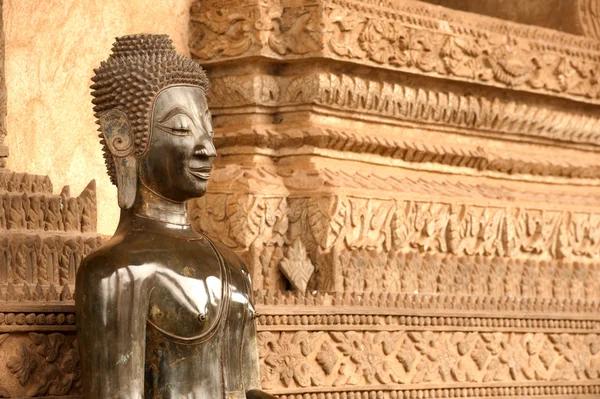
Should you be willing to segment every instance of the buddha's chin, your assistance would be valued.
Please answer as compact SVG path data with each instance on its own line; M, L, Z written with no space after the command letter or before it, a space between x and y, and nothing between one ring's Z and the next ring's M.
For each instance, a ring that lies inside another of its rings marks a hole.
M193 185L193 189L192 187L190 191L189 189L189 195L187 195L191 198L197 198L201 197L205 195L208 182L208 179L200 179L198 178L194 180Z

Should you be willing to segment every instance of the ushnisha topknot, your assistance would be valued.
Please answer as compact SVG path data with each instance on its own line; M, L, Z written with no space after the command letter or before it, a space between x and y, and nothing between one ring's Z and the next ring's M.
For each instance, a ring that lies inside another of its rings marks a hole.
M115 109L122 111L127 117L134 134L135 156L141 156L147 152L150 139L151 104L160 90L170 85L183 84L201 87L204 91L208 90L208 80L204 71L197 63L185 56L177 54L168 35L141 34L118 37L112 47L112 53L106 61L101 62L100 67L94 70L92 89L94 115L98 120L103 113ZM106 166L112 182L116 185L116 176L113 158L101 134L100 135Z

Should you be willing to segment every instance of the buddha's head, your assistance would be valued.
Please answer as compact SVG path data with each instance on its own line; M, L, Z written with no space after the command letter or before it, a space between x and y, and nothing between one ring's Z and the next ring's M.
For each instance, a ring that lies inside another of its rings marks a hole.
M189 58L177 54L167 35L134 35L117 38L109 58L94 71L92 90L94 110L100 129L106 165L112 182L117 186L120 207L127 209L133 205L138 188L142 185L159 196L174 202L181 202L204 195L212 164L212 158L217 155L212 142L213 129L206 99L208 81L202 68Z

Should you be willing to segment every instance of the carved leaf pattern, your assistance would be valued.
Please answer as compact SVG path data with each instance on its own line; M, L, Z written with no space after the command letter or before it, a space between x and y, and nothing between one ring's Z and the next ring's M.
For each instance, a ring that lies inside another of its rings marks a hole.
M308 256L300 238L296 238L292 244L288 249L286 257L280 262L280 268L283 273L288 279L294 287L296 289L303 293L305 293L309 281L314 272L315 268Z
M278 382L269 387L316 386L315 381L326 386L366 384L371 385L395 383L432 383L513 381L517 382L536 381L581 380L598 378L600 370L600 353L596 350L599 341L596 335L525 333L506 333L414 331L403 332L385 331L376 332L332 331L328 333L318 332L284 332L277 334L266 332L259 333L261 361L267 368L277 367ZM302 373L309 369L308 359L316 359L317 368L311 368L311 378ZM304 350L300 349L302 341L310 343ZM263 377L263 383L270 382ZM295 347L288 347L295 342Z
M308 219L311 231L317 241L322 248L330 248L341 233L346 223L347 212L346 209L347 205L345 199L338 197L319 197L317 198L311 198L308 205Z
M514 262L509 268L499 261L488 265L490 257L503 257L521 254L533 257L546 256L561 260L566 254L584 259L593 259L600 256L600 218L584 212L561 212L522 208L501 208L464 205L459 207L422 201L397 201L339 196L310 196L289 200L284 197L263 198L252 195L218 194L212 206L207 204L210 194L192 210L195 226L222 239L226 244L240 251L248 251L251 244L255 253L249 265L251 269L267 272L278 266L277 262L271 265L271 256L261 257L263 246L276 245L288 247L300 236L310 258L315 260L332 252L334 247L346 258L340 258L344 289L359 291L381 291L384 285L406 291L462 290L471 283L471 294L496 296L505 293L523 296L597 298L596 279L585 277L586 269L562 262L556 274L539 279L540 272L551 272L548 268ZM453 284L439 284L440 279L447 273L449 265L437 266L434 258L423 267L432 268L431 273L395 266L391 258L393 253L411 248L421 252L462 255L479 255L489 260L477 258L478 266L476 270L463 261L456 266ZM394 282L382 278L384 270L394 276L404 268L404 274ZM343 181L344 185L356 185L357 181ZM238 176L231 170L227 170L227 175ZM549 286L539 286L543 283L554 282ZM380 181L371 176L371 181ZM422 191L429 188L419 186Z
M76 340L59 333L47 334L29 333L29 339L31 343L27 346L24 341L18 346L15 354L10 357L6 365L11 374L16 378L24 389L28 396L41 396L45 395L56 396L79 392L81 378L78 352ZM0 395L5 394L0 387Z
M509 34L499 33L493 29L483 31L471 25L445 21L446 14L433 13L438 18L422 20L415 18L402 22L403 14L395 15L394 7L382 11L328 4L323 13L317 12L317 7L299 4L295 7L261 7L255 10L244 7L232 7L226 12L195 5L192 10L191 33L191 52L201 59L209 59L256 55L261 51L271 51L278 56L312 54L327 48L334 57L357 59L382 65L482 82L492 82L510 87L526 87L532 90L544 90L597 99L599 88L596 79L598 67L590 57L580 56L557 49L549 50L549 43L540 49L525 37L517 38L520 34L510 26L503 27Z
M256 238L260 232L261 222L265 209L264 203L262 198L241 195L230 198L228 202L228 211L230 231L230 236L235 240L237 244L243 247L248 247Z
M303 353L310 354L316 347L315 343L319 338L319 333L315 334L311 334L307 332L299 332L292 334L279 333L281 334L263 333L259 334L259 346L269 350L261 352L261 360L266 367L262 370L263 384L266 387L273 387L280 383L286 387L295 386L301 387L316 386L321 384L319 377L313 371L313 365Z

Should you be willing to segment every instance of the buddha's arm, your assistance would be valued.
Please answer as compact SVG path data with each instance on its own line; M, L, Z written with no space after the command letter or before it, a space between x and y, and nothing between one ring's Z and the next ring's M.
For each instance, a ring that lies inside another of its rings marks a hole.
M144 398L144 367L145 333L147 301L142 289L143 283L137 280L128 267L116 269L107 268L105 262L84 262L78 272L76 292L77 330L82 363L85 399L125 398L130 399Z

